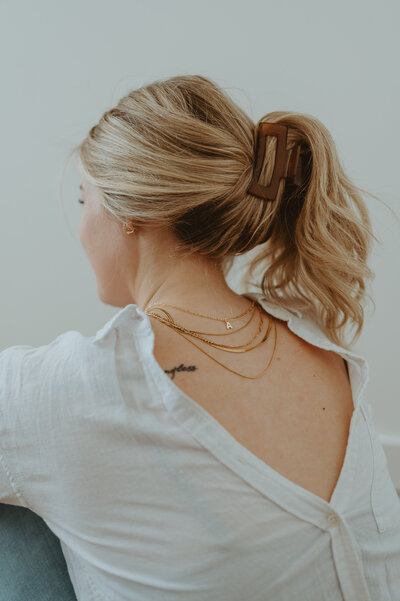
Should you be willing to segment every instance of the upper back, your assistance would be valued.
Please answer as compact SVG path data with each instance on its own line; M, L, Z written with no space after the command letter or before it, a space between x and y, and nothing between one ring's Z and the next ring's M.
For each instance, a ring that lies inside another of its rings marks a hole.
M338 353L311 344L293 332L284 320L274 318L267 311L262 310L266 325L271 317L276 320L277 341L275 354L267 371L258 379L249 379L225 369L174 330L150 316L154 337L154 357L176 386L208 412L246 448L284 476L327 500L331 497L343 463L353 409L352 391L344 361ZM271 358L274 345L274 327L268 340L257 348L245 353L231 353L217 349L191 337L204 351L235 372L253 377L262 372ZM255 332L257 325L224 339L217 342L234 346L246 343Z

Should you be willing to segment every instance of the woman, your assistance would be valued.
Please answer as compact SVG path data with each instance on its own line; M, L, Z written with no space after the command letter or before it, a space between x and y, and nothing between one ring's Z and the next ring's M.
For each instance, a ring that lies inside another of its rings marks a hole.
M267 113L257 125L213 82L205 77L184 75L158 81L129 93L104 115L78 147L83 209L79 236L95 274L100 300L121 309L91 338L70 330L42 347L14 346L0 353L0 390L2 463L0 501L25 507L41 517L60 542L77 599L216 600L397 600L400 587L400 505L373 422L371 404L364 395L369 376L367 359L353 352L345 337L345 327L354 325L353 343L362 331L367 280L374 276L367 263L374 237L367 209L360 192L343 171L331 135L320 121L309 115L285 111ZM238 295L225 281L235 257L258 247L247 274L262 270L253 282L259 290Z

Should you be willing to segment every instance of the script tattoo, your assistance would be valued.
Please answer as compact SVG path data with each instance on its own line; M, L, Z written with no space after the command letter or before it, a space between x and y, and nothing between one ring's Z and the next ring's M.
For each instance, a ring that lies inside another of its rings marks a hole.
M197 369L197 367L193 365L186 366L182 364L178 365L180 366L175 367L170 370L164 370L166 374L171 374L171 379L174 379L175 375L176 372L183 371L193 371Z

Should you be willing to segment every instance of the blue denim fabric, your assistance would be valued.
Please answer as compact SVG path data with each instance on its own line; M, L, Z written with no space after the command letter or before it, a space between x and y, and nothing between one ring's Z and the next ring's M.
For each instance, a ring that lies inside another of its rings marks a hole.
M27 508L0 503L0 601L77 601L59 540L39 516Z

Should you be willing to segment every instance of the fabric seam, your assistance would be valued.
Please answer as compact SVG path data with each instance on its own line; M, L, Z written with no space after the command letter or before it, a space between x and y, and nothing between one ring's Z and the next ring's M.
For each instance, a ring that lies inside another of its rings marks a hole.
M93 595L93 599L96 601L104 601L105 597L101 596L92 578L83 562L80 564L85 573L89 587L90 588Z
M10 471L6 462L4 454L0 452L0 462L3 469L13 490L16 495L22 506L28 507L28 503L19 489L13 476Z

